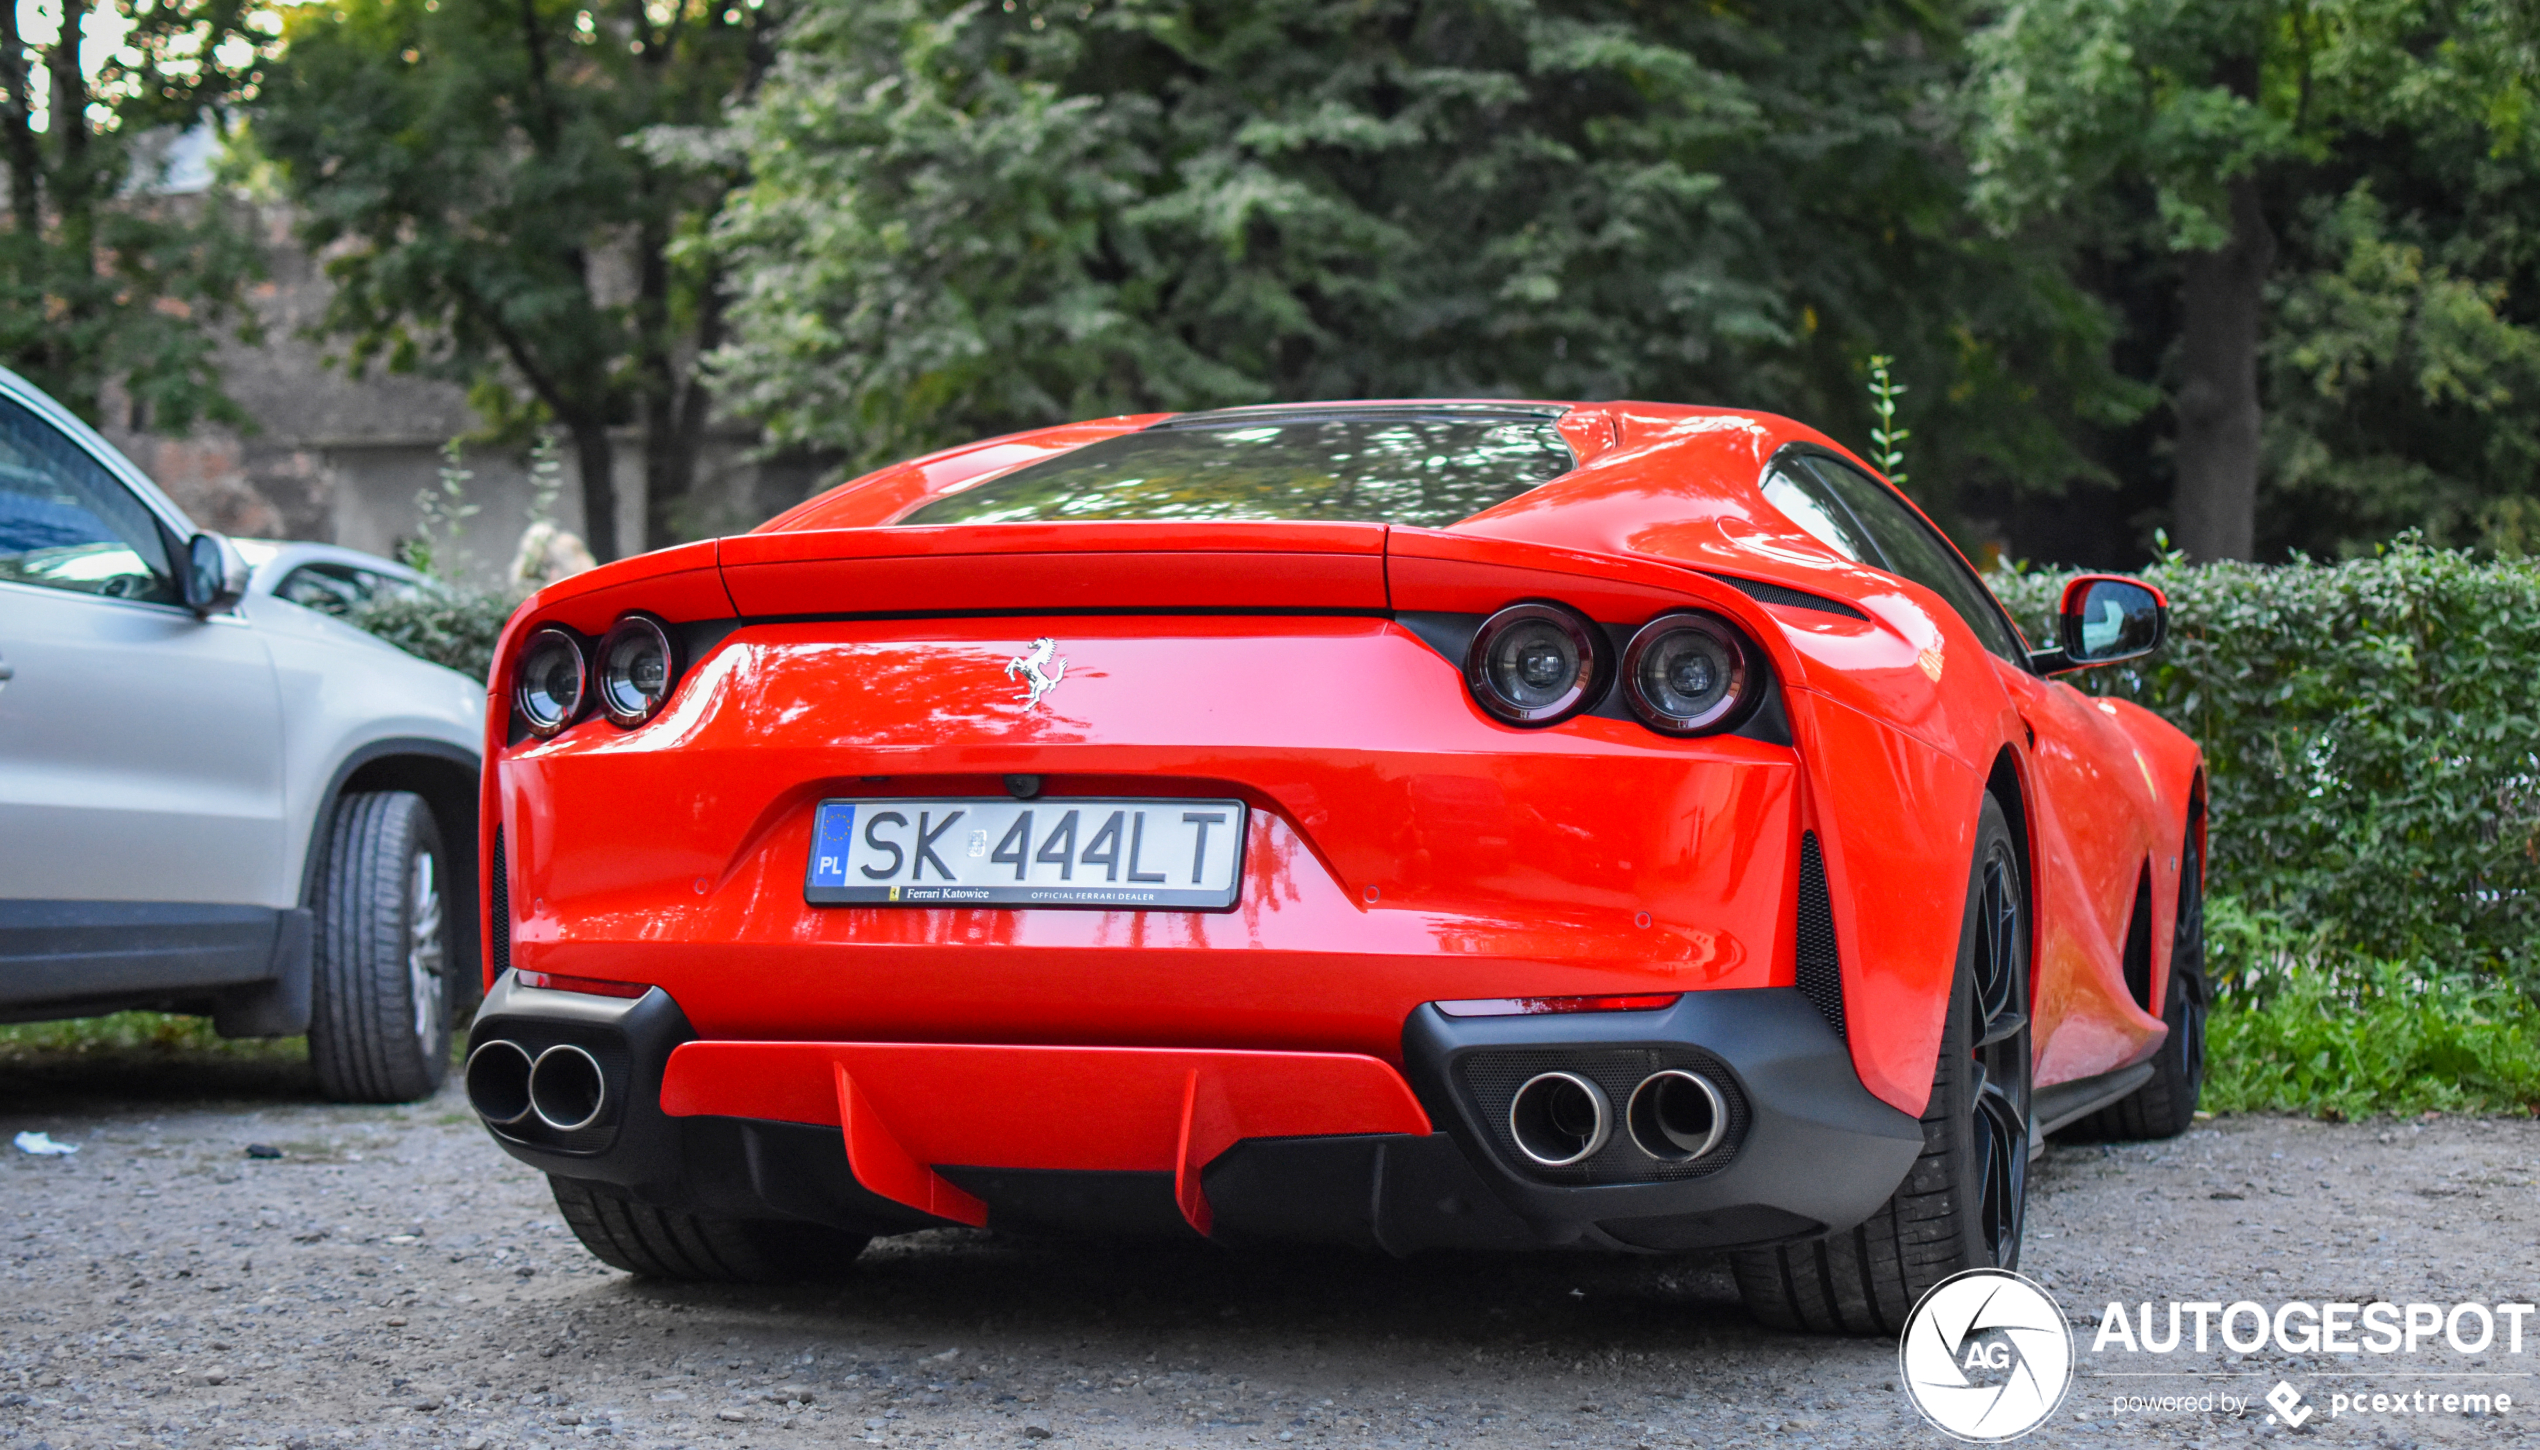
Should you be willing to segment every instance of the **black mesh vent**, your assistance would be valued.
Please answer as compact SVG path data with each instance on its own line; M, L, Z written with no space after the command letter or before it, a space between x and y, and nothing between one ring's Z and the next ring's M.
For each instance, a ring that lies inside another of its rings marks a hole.
M1840 973L1840 959L1826 880L1819 844L1813 832L1803 832L1796 912L1796 974L1798 987L1818 1009L1838 1037L1848 1041Z
M1752 1115L1730 1072L1716 1057L1691 1047L1487 1049L1466 1054L1458 1064L1469 1102L1505 1162L1532 1177L1563 1184L1675 1181L1704 1177L1725 1167L1734 1159ZM1615 1121L1607 1146L1586 1162L1562 1168L1545 1168L1522 1155L1507 1123L1510 1105L1521 1085L1548 1071L1569 1071L1594 1081L1608 1096ZM1674 1163L1653 1159L1632 1142L1623 1120L1634 1089L1652 1073L1663 1068L1683 1068L1701 1073L1719 1088L1728 1107L1729 1127L1720 1147L1692 1162Z
M491 872L488 954L493 974L497 976L511 969L511 928L508 895L507 863L503 831L499 824L494 836Z
M1829 613L1866 621L1869 617L1856 607L1833 599L1777 584L1725 574L1710 574L1713 578L1728 584L1760 602Z

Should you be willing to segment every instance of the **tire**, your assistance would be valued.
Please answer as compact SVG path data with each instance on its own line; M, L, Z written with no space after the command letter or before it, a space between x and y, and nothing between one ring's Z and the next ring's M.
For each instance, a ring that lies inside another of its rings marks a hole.
M560 1211L585 1249L605 1263L636 1276L676 1281L767 1284L833 1278L845 1272L870 1239L815 1224L797 1222L710 1219L658 1209L619 1198L597 1185L551 1175L549 1182Z
M335 1101L385 1103L417 1100L438 1090L448 1074L451 1053L450 988L453 928L447 895L448 859L432 814L421 797L406 791L347 794L338 804L326 846L318 899L309 1052L322 1094Z
M2074 1124L2070 1136L2087 1139L2139 1140L2172 1138L2192 1125L2202 1086L2209 991L2204 972L2201 860L2198 842L2191 831L2181 855L2181 882L2169 981L2164 996L2163 1020L2170 1032L2151 1060L2155 1074L2131 1095Z
M1732 1255L1732 1267L1748 1312L1772 1327L1826 1333L1895 1335L1922 1294L1953 1274L1979 1267L2016 1268L2024 1218L2031 1076L2029 1008L2030 915L2019 855L2002 807L1988 794L1982 806L1956 970L1923 1126L1924 1149L1896 1191L1866 1222L1820 1239Z

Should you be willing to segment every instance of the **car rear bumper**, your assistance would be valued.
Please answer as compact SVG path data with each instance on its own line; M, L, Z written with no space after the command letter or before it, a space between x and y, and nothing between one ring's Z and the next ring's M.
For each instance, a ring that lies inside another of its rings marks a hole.
M523 986L507 973L489 994L470 1034L471 1060L492 1041L515 1043L534 1062L556 1045L580 1047L607 1084L593 1123L561 1132L532 1116L490 1130L507 1153L547 1173L599 1183L660 1207L719 1217L802 1219L875 1234L951 1224L1357 1245L1402 1254L1431 1248L1693 1250L1794 1240L1859 1223L1894 1189L1923 1147L1919 1123L1865 1092L1842 1042L1794 988L1689 992L1666 1010L1467 1018L1419 1007L1403 1028L1400 1066L1366 1054L951 1044L698 1041L677 1004L658 987L631 1001ZM1635 1080L1669 1067L1701 1071L1723 1090L1729 1126L1722 1146L1690 1164L1664 1164L1637 1150L1619 1122L1607 1148L1572 1168L1530 1165L1506 1130L1508 1093L1527 1075L1563 1070L1604 1085L1619 1120Z

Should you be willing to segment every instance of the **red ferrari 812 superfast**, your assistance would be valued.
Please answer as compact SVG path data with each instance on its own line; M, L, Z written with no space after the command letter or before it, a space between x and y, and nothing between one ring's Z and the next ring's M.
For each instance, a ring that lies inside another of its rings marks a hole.
M2202 1068L2203 764L2194 742L2142 709L2084 696L2055 677L2156 648L2167 605L2143 583L2088 575L2065 593L2058 639L2034 649L1945 536L1862 462L1806 426L1758 412L1631 403L1384 402L1111 418L996 439L880 470L816 497L749 534L655 552L554 584L517 612L494 664L483 816L488 994L469 1036L467 1091L502 1148L550 1176L563 1214L591 1253L627 1271L678 1279L767 1279L832 1271L873 1236L960 1224L1361 1247L1730 1252L1751 1310L1782 1326L1893 1332L1921 1291L1957 1270L2018 1261L2029 1154L2050 1130L2168 1136L2191 1120Z

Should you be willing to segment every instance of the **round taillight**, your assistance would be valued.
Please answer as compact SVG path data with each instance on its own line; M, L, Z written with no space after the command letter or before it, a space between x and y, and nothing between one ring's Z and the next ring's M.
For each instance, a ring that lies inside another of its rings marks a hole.
M613 723L629 729L649 719L666 701L678 671L673 643L657 621L643 615L630 615L617 622L597 647L600 705Z
M1686 614L1663 616L1640 629L1625 648L1623 670L1627 694L1634 711L1650 728L1672 734L1704 734L1729 729L1741 721L1759 695L1760 676L1745 640L1729 626L1705 616Z
M1599 663L1599 636L1594 626L1566 609L1554 605L1529 603L1509 606L1488 617L1474 637L1466 661L1467 686L1487 712L1511 724L1541 726L1562 720L1591 704L1605 683Z
M560 732L580 715L585 699L587 672L581 645L571 634L550 625L534 632L523 650L515 673L514 704L532 733L543 738Z

